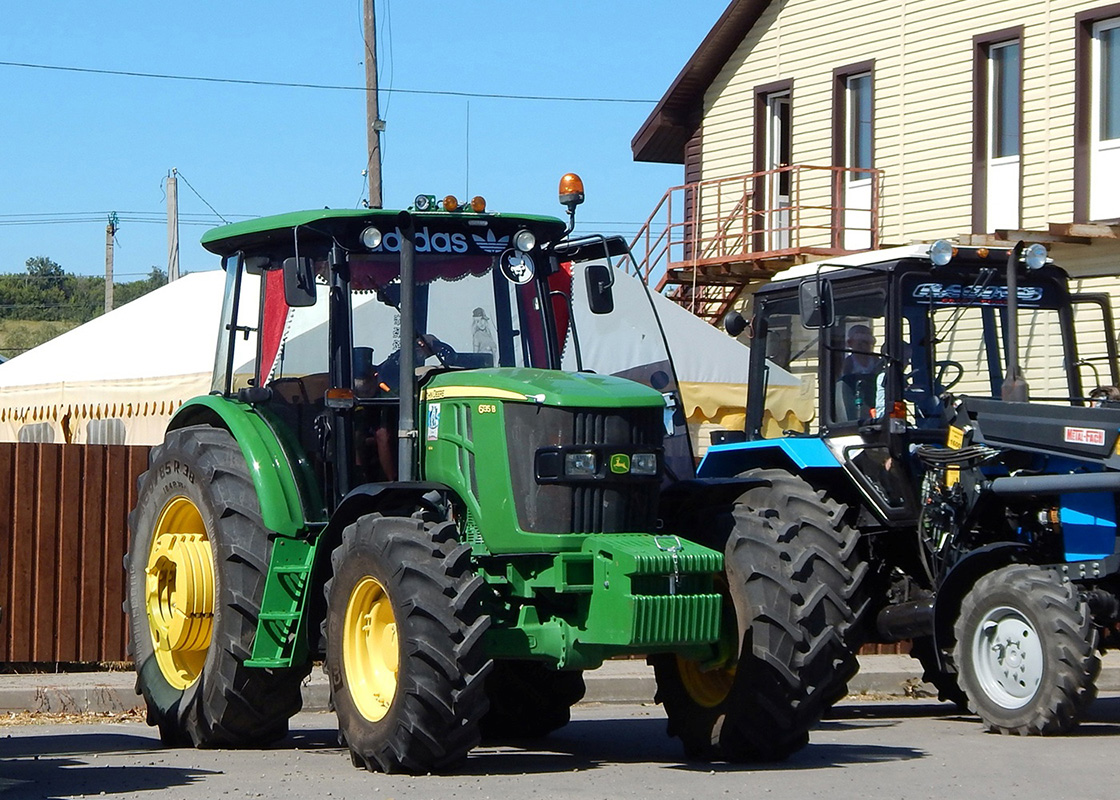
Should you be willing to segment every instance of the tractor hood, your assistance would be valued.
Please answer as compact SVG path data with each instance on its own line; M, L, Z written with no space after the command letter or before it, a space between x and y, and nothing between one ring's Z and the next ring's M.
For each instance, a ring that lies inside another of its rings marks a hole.
M626 408L663 406L664 401L660 393L650 388L626 379L589 373L572 373L526 368L486 368L467 371L453 371L439 374L426 383L421 398L427 401L470 397L562 407Z

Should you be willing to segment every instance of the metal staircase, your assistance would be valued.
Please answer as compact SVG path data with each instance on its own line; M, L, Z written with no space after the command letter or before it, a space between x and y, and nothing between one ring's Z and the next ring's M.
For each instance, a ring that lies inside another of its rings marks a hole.
M631 244L633 259L625 265L628 270L698 316L716 325L750 286L766 280L787 267L825 256L875 248L878 244L878 171L792 165L773 170L676 186L667 190ZM870 182L870 208L843 207L844 188L855 178Z

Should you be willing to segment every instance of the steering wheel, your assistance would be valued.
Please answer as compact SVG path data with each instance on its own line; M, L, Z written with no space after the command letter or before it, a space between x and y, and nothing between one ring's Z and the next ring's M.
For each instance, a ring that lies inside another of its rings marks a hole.
M452 347L433 335L428 334L423 337L419 337L415 347L415 362L417 367L421 367L426 359L430 356L434 356L443 368L452 368L458 357L458 353ZM399 387L400 351L396 349L377 367L378 380L388 389L389 395L397 395ZM419 342L419 338L423 338L423 343Z
M950 360L940 360L933 363L935 371L933 384L942 391L948 391L958 383L963 377L965 371L962 364L956 361ZM945 373L951 373L951 377L947 378Z

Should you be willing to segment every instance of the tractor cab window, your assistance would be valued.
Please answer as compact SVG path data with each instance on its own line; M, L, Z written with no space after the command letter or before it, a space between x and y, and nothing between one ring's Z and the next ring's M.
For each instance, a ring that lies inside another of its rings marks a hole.
M764 438L775 438L791 433L807 433L818 408L818 377L819 331L805 328L801 323L796 297L765 301L766 333L763 340L756 339L753 346L765 346L764 385L765 398L761 432Z
M837 286L835 304L835 324L821 331L825 341L825 356L830 376L827 417L832 424L847 424L883 418L888 409L888 372L894 360L887 353L887 337L885 321L886 297L882 291L867 292L865 285L858 294Z

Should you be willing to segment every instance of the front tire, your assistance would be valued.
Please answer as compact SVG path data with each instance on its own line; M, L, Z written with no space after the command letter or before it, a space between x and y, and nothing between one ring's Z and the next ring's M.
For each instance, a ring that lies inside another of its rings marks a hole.
M152 450L149 469L140 477L137 507L130 515L131 543L125 559L128 587L125 611L129 620L130 650L137 668L137 692L146 699L148 723L159 727L162 741L167 745L222 746L260 746L286 736L289 718L302 707L300 686L307 667L276 670L245 667L243 662L250 658L269 561L270 545L246 462L233 437L226 431L199 425L169 432L164 443Z
M1004 734L1041 735L1067 732L1076 726L1083 712L1096 696L1095 681L1101 666L1097 648L1098 632L1092 622L1087 604L1079 598L1076 586L1052 570L1018 563L982 576L964 598L955 627L955 659L970 708L979 715L988 730Z
M843 522L844 508L797 477L780 470L756 470L743 475L757 483L714 521L726 536L725 559L727 581L724 628L738 638L723 645L723 655L705 664L670 654L650 658L657 676L658 696L669 718L669 734L680 737L689 758L738 762L782 760L806 745L809 732L827 708L846 693L846 683L858 668L855 656L867 602L863 583L868 568L857 558L857 532Z
M484 680L490 667L481 641L490 621L481 608L483 581L471 568L470 548L457 542L453 523L427 523L415 518L389 517L366 515L344 530L341 543L332 555L333 578L325 586L328 607L326 668L339 724L340 743L349 747L354 765L374 771L418 774L446 771L458 766L480 739L479 723L487 708Z

